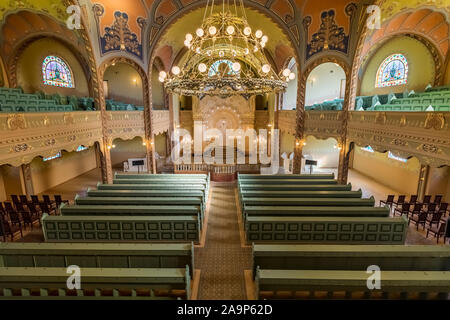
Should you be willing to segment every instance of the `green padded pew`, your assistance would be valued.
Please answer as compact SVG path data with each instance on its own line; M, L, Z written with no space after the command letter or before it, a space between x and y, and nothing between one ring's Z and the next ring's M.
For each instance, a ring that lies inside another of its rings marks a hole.
M250 174L242 174L238 173L238 180L260 179L299 179L297 180L307 179L311 180L312 179L320 179L320 180L324 179L326 180L335 179L335 177L333 173L329 174L280 174L272 175Z
M275 184L280 185L319 185L317 184L326 185L336 185L338 180L330 179L246 179L244 180L239 180L238 183L240 186L245 185L257 184L260 185L267 185L265 184L271 185Z
M269 217L253 216L246 219L245 226L246 238L249 243L254 242L281 242L304 243L329 244L404 244L406 239L407 223L407 219L403 216L398 218L376 217L371 218L367 217Z
M450 272L440 271L381 271L381 277L382 281L381 289L369 290L367 286L368 275L366 271L330 270L268 270L258 269L255 282L256 299L268 297L260 292L294 291L305 291L309 293L313 293L317 291L324 291L328 293L326 297L333 298L333 292L345 292L345 298L351 298L353 292L364 292L363 298L370 298L373 293L382 293L382 298L392 298L394 293L399 295L403 299L407 298L409 293L420 293L419 298L424 299L428 298L428 293L435 293L439 299L446 299L450 290Z
M243 197L243 203L247 209L250 206L273 206L274 208L277 206L282 206L282 211L287 206L343 206L354 207L352 206L363 207L374 207L375 203L375 199L372 197L367 199L357 198L359 199L351 198L253 198Z
M145 216L141 217L131 216L51 216L44 214L42 220L42 227L45 240L51 242L109 242L132 241L140 241L197 242L199 241L200 224L197 216Z
M162 190L171 191L175 193L186 190L199 190L204 192L206 198L208 194L204 185L196 185L198 184L193 185L189 184L184 185L173 185L151 184L103 184L99 183L97 186L97 190Z
M273 184L247 184L241 183L239 187L241 191L248 190L253 190L276 191L351 191L352 187L350 183L346 185L331 184L327 185L321 184L299 185L301 184L291 185L279 185L275 183Z
M208 182L209 175L205 174L132 174L116 173L113 178L120 179L162 179L160 178L169 179L195 179L193 180L199 179L203 179Z
M161 269L149 268L140 269L132 268L82 268L81 289L75 291L76 296L68 295L67 284L68 275L66 268L16 268L0 268L0 299L13 300L62 299L70 300L77 299L104 299L175 299L174 290L182 290L182 298L190 300L190 293L191 279L189 273L189 267L181 268L165 268ZM146 295L142 296L136 291L147 290ZM101 290L112 290L112 296L106 295L106 292ZM39 296L30 295L34 290ZM21 295L13 295L16 291ZM53 290L57 295L50 294Z
M201 190L178 190L176 193L171 190L94 190L89 188L86 194L90 197L192 197L201 198L202 202L205 203L204 192Z
M400 271L450 271L450 248L446 246L422 245L407 246L401 245L297 245L290 244L284 245L279 244L275 245L267 244L253 244L253 270L256 271L256 267L263 269L290 270L366 270L368 266L373 265L379 266L381 270Z
M251 217L308 217L312 218L321 217L351 217L355 218L360 217L389 217L389 207L350 207L346 206L342 207L330 206L303 207L297 206L290 207L290 206L283 207L269 206L266 207L262 206L244 206L243 214L245 222Z
M26 267L31 268L52 267L66 268L72 265L76 265L82 268L184 268L187 264L192 272L194 269L194 251L192 243L175 243L169 244L153 243L135 243L131 244L123 243L28 243L6 242L0 244L0 267Z
M362 190L354 191L276 191L254 190L242 190L240 193L242 198L309 198L313 197L318 198L362 198Z
M200 205L144 205L140 204L134 205L113 204L107 205L95 205L91 204L79 205L73 205L61 204L60 211L62 216L134 216L138 217L147 216L195 216L199 219L200 227L202 226L203 214Z
M201 185L205 186L209 183L207 181L200 179L170 179L168 180L163 178L155 179L157 178L149 179L129 179L122 178L118 179L113 179L113 184L148 184L171 185L187 185L191 184L196 185Z
M154 206L158 205L169 206L194 206L198 207L201 211L201 215L203 220L204 212L204 205L200 197L88 197L81 197L77 195L75 198L75 204L83 206L88 205L88 206L97 205L110 205L114 206L121 205L121 206L125 205L136 206L136 205L143 206ZM191 212L188 213L191 215Z

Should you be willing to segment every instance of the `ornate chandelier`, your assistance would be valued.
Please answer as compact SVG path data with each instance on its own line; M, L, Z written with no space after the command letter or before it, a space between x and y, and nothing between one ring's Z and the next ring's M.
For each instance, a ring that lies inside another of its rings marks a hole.
M247 97L254 95L284 91L289 81L295 79L295 74L288 69L284 69L280 74L276 74L264 54L264 48L269 38L260 29L253 32L247 20L242 0L223 0L222 5L217 6L220 10L214 11L214 0L208 0L201 26L197 28L194 34L186 33L184 44L189 51L181 61L182 67L173 66L169 75L164 71L159 72L159 81L163 82L166 89L173 93L190 96L200 96L211 95L227 97L233 95L242 95Z

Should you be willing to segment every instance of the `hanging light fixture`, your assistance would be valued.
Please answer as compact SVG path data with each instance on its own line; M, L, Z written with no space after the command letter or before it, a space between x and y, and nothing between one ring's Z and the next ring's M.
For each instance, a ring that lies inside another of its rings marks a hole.
M213 0L208 0L201 25L197 27L193 33L187 33L183 44L189 49L180 66L173 66L169 74L159 73L159 79L169 92L190 96L216 95L221 96L242 95L247 96L284 91L287 87L287 83L293 79L289 69L277 74L271 66L266 57L263 50L269 39L261 29L253 33L252 29L247 20L242 0L225 0L220 4L215 6Z

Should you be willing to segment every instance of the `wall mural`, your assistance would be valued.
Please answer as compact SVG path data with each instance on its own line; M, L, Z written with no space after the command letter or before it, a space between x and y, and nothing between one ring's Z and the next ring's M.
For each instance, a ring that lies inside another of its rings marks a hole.
M312 35L312 40L308 44L306 48L306 54L307 60L314 55L325 50L334 50L342 52L346 54L348 49L349 36L344 32L344 27L338 26L335 21L335 15L336 15L334 10L330 10L322 12L321 17L321 22L320 27L318 31ZM305 19L304 25L307 31L309 27L308 19ZM307 17L311 21L311 17Z
M130 30L129 21L129 17L126 12L116 11L114 13L114 21L112 25L104 27L103 36L101 36L102 32L99 31L100 37L100 46L102 55L114 51L125 51L143 60L143 53L142 44L137 35ZM101 5L97 4L94 7L98 28L100 29L99 19L104 15L105 10ZM143 31L146 23L143 17L137 17L137 23L141 30L141 32Z

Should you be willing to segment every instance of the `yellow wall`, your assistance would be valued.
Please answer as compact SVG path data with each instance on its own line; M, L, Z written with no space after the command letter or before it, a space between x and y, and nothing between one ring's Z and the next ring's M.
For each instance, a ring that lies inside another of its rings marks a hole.
M162 134L156 135L154 138L155 147L155 151L161 156L166 156L166 134L164 133Z
M445 78L444 84L450 85L450 61L447 66L447 68Z
M37 194L54 187L87 172L95 168L97 164L96 159L95 150L92 146L90 149L80 152L63 152L61 158L45 162L39 157L34 159L31 164L31 169L34 192Z
M24 89L25 92L32 93L36 91L42 91L48 94L58 93L64 95L89 96L88 83L84 72L81 65L76 57L66 46L54 39L46 38L35 41L25 49L18 62L17 69L17 84ZM75 88L60 88L43 84L42 69L42 64L44 60L49 55L60 56L68 65L72 71Z
M376 152L372 153L363 150L359 147L355 147L354 159L353 164L353 168L363 174L372 178L373 180L383 184L403 194L416 194L417 190L420 168L420 162L415 158L411 158L405 163L388 158L388 153L380 153Z
M286 152L288 155L294 151L295 138L294 135L286 133L287 132L280 132L280 154Z
M154 106L160 106L158 107L164 106L164 102L163 87L162 83L159 80L159 73L155 66L154 68L153 66L152 73L152 80L151 78L152 84L152 101Z
M361 82L360 95L365 95L384 94L392 92L402 92L406 90L424 91L428 84L434 84L435 74L435 65L432 56L426 46L419 41L405 36L393 38L384 44L370 59L364 71ZM375 88L376 75L379 67L385 58L395 53L399 53L404 55L408 61L409 69L407 81L406 85L381 88Z
M433 195L439 194L444 195L444 201L449 202L450 200L450 167L446 166L441 168L430 168L425 194L429 194L435 196Z
M115 148L111 150L111 156L112 166L119 169L123 169L123 162L131 158L146 158L146 147L142 145L142 137L135 137L134 139L130 140L115 139L114 142Z
M22 187L20 173L20 167L13 167L8 165L4 165L0 167L0 171L2 178L3 183L3 187L0 186L0 200L5 201L8 195L14 194L18 195L23 193L22 191Z
M339 163L339 150L334 148L337 144L336 139L330 138L325 140L317 139L313 136L309 136L305 139L306 144L303 148L302 153L304 157L311 156L306 158L319 161L318 162L317 168L337 168Z
M126 103L138 105L143 105L143 97L142 80L138 72L132 67L123 63L118 63L117 65L111 66L105 71L104 80L108 81L108 91L109 93L108 98Z

